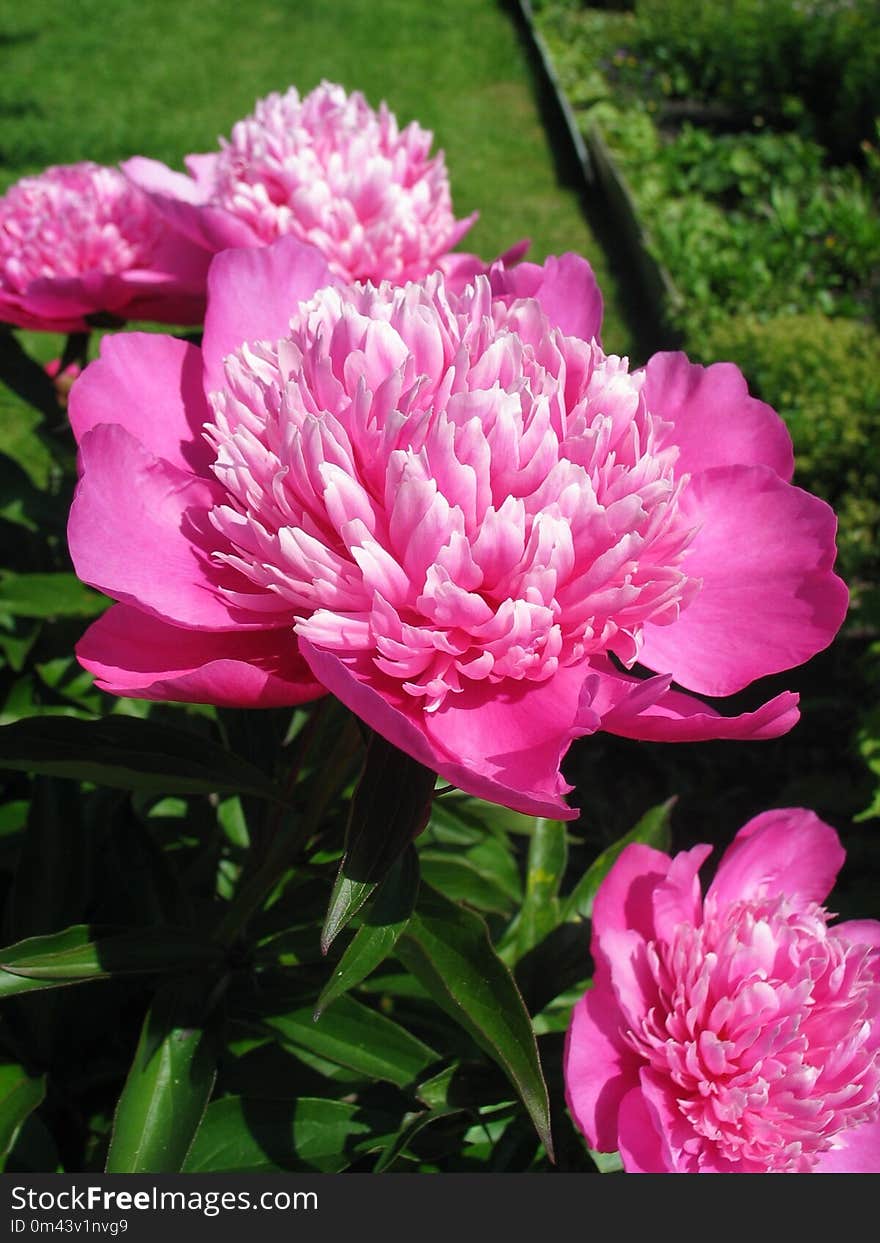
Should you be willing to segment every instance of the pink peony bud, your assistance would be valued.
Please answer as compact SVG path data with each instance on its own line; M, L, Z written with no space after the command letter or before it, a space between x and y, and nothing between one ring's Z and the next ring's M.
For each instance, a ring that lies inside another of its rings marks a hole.
M106 689L125 695L239 704L292 703L327 688L395 745L466 791L526 812L571 817L559 764L573 738L605 729L630 737L668 740L775 737L797 720L796 697L785 692L753 712L726 719L670 683L717 696L804 661L830 642L846 611L847 589L833 574L835 516L823 502L790 485L792 448L785 427L731 366L693 367L683 355L659 355L637 373L597 344L602 302L588 263L572 255L481 276L459 294L438 273L407 286L336 285L319 253L288 237L268 248L226 251L212 264L203 347L152 335L111 338L71 391L70 417L80 445L81 479L69 522L70 548L79 577L120 601L82 639L77 656ZM646 679L627 671L638 662L657 672Z
M347 281L366 280L400 283L419 279L440 266L461 286L486 266L475 256L449 253L476 219L476 214L457 222L452 211L449 182L442 152L431 157L432 134L413 122L401 130L385 102L374 112L360 92L347 93L342 87L325 81L302 99L295 88L258 101L252 115L236 123L218 153L187 156L186 163L190 176L174 172L155 160L137 157L122 165L126 174L149 194L175 230L213 253L234 246L263 246L289 234L318 248L333 274ZM510 263L521 256L526 244L521 244L506 255Z
M761 814L744 826L723 856L703 901L696 873L713 848L705 844L672 857L642 845L627 846L596 894L591 931L596 980L574 1011L566 1044L565 1073L569 1109L594 1149L620 1151L626 1171L648 1173L880 1172L880 922L871 920L829 924L832 917L822 905L845 858L837 833L808 810L786 809Z
M87 331L89 317L110 315L119 319L150 319L166 323L200 323L204 312L204 291L208 260L199 249L174 237L149 199L116 170L86 162L49 168L39 175L22 179L0 197L0 321L26 328L63 333Z

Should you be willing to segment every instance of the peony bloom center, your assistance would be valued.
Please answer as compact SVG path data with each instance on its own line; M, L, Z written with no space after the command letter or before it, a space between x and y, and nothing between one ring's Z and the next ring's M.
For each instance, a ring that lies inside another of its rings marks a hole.
M681 1144L684 1156L697 1170L707 1146L732 1164L774 1172L809 1172L837 1134L880 1117L880 1032L871 1021L880 1009L880 963L875 949L851 942L827 927L828 912L816 904L795 907L783 895L735 903L718 915L712 896L708 897L702 926L680 925L668 942L648 942L647 961L656 989L656 1000L638 1027L626 1031L625 1038L666 1084L670 1084L688 1134Z
M422 284L326 288L300 309L285 339L244 345L225 360L226 388L212 396L214 419L206 433L217 454L213 472L227 493L210 518L233 550L216 554L255 585L256 593L227 594L232 604L260 611L337 656L369 661L384 680L432 711L473 682L546 681L560 669L609 652L629 666L637 659L644 623L672 623L700 588L682 566L694 531L679 504L687 476L676 475L677 448L670 442L670 426L646 409L640 377L629 374L626 362L552 327L536 301L494 299L486 277L456 296L436 273Z
M20 180L0 200L0 289L23 295L34 281L44 278L76 277L93 272L112 274L148 266L161 232L161 219L145 195L118 171L87 162L50 168L38 175Z
M322 251L335 274L349 280L368 279L379 273L391 280L417 279L431 271L471 223L457 224L452 212L449 182L442 154L430 157L432 134L413 122L401 130L384 102L376 113L358 91L348 95L341 87L324 82L302 100L295 88L259 101L252 115L236 123L214 164L209 202L246 222L264 244L290 233Z

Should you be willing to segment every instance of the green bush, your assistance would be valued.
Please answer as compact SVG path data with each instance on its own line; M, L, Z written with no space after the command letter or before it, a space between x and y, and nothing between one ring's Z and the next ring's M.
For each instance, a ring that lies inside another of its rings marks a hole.
M643 86L648 78L666 97L694 98L729 107L731 113L793 123L828 147L838 160L857 157L860 143L871 136L880 101L876 67L880 57L880 12L875 0L809 0L797 5L788 0L729 0L693 4L691 0L638 0L632 51L641 68Z
M718 135L686 123L674 137L663 138L645 109L617 109L606 102L593 109L632 185L658 261L667 267L682 296L683 329L735 313L793 313L817 308L826 313L857 318L880 313L880 220L868 183L853 166L827 167L820 146L793 133L766 132Z
M870 326L853 320L831 319L819 313L782 315L763 321L753 317L731 318L688 340L688 352L706 362L724 359L736 362L746 374L755 393L775 407L790 428L796 451L796 482L827 499L839 513L840 570L852 588L880 579L880 444L876 431L880 417L880 333Z

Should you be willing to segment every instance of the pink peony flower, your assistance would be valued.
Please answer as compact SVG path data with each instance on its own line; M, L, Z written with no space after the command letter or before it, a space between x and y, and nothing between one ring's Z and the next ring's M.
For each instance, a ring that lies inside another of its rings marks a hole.
M738 831L702 901L697 872L713 848L705 844L672 857L643 845L626 846L596 894L591 931L596 980L574 1010L566 1044L565 1071L569 1109L591 1145L600 1152L619 1149L627 1172L658 1173L880 1172L880 921L869 920L828 925L832 916L822 907L845 857L836 832L807 810L785 809L761 814Z
M0 197L0 320L24 328L66 333L87 330L89 316L108 314L123 319L149 319L167 323L200 323L204 312L204 291L208 260L198 249L173 237L149 199L116 170L85 162L49 168L39 175L22 179Z
M790 484L792 450L785 427L769 407L751 398L733 366L695 367L682 355L659 355L637 373L597 343L602 302L588 263L573 255L479 277L461 294L450 290L439 272L419 284L337 287L318 253L289 237L269 248L226 251L212 263L203 349L164 337L128 335L110 340L73 388L69 415L80 444L81 477L68 528L77 574L120 602L91 627L77 653L105 689L128 695L239 704L294 702L324 686L390 741L462 789L526 812L572 817L559 764L573 738L603 729L639 739L766 738L788 731L797 718L797 696L784 692L755 711L727 719L670 684L721 696L805 660L830 641L846 612L846 588L833 574L835 519L827 505ZM645 679L624 670L638 661L659 672Z
M267 245L287 234L313 245L324 255L332 272L346 281L414 281L441 267L462 285L486 266L474 255L448 253L475 221L476 214L457 222L453 215L448 177L442 152L430 157L432 134L413 122L402 130L384 102L376 113L361 95L325 81L302 99L295 88L258 101L253 114L235 124L229 141L222 140L219 153L188 156L185 162L191 176L174 172L155 160L137 157L122 165L128 176L150 194L174 228L212 253L231 247ZM506 254L509 262L523 254L524 243Z

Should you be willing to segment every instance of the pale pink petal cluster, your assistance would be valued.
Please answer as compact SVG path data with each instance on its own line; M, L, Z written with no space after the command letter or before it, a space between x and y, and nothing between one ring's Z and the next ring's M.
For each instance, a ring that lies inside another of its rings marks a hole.
M314 246L324 255L332 272L346 281L414 281L443 265L462 282L483 266L474 256L448 254L477 218L454 219L444 154L431 155L432 134L413 121L402 129L384 102L374 111L360 92L347 93L342 87L325 81L302 98L294 87L258 101L252 115L237 122L218 152L189 156L185 162L191 176L176 173L154 160L138 156L122 165L130 178L149 193L175 229L212 252L231 246L266 245L288 234Z
M204 289L208 265L205 257L171 236L162 217L148 197L116 170L86 162L49 168L39 175L23 178L0 197L0 320L22 327L61 332L85 331L88 316L153 319L171 323L199 323L204 311Z
M341 286L316 251L288 237L268 248L229 250L213 262L203 349L155 336L113 340L74 386L70 408L83 471L68 529L78 575L121 602L90 629L77 652L107 690L160 698L203 698L211 702L294 702L325 687L400 748L466 791L531 813L571 816L559 764L573 738L605 729L629 736L673 740L775 737L797 719L796 697L785 692L752 712L726 718L670 684L720 696L807 659L831 640L846 611L846 589L833 573L835 520L824 503L790 485L791 444L780 419L748 393L735 367L695 368L681 355L659 355L637 373L598 345L601 300L588 264L574 256L494 271L458 293L437 272L420 283Z
M592 929L595 981L573 1013L564 1057L567 1097L573 1117L595 1150L620 1152L627 1172L732 1173L880 1172L880 921L833 922L822 905L845 858L837 834L808 810L788 809L761 814L743 827L723 857L703 900L697 873L713 848L700 846L672 857L645 846L630 845L621 853L595 898Z

